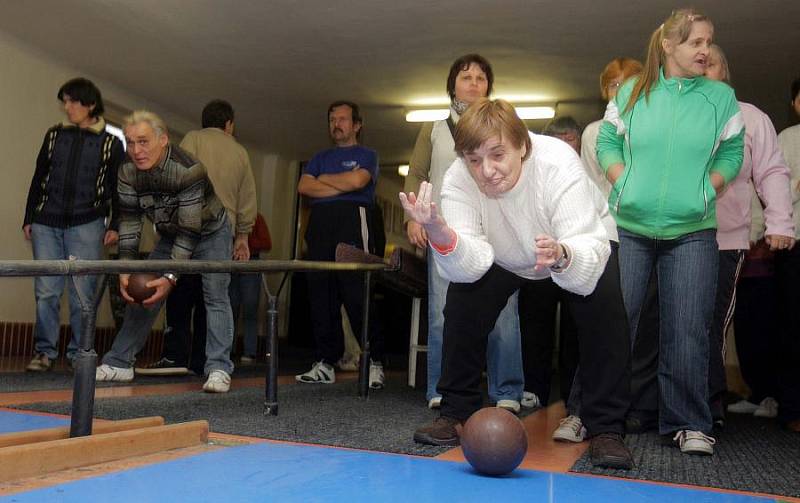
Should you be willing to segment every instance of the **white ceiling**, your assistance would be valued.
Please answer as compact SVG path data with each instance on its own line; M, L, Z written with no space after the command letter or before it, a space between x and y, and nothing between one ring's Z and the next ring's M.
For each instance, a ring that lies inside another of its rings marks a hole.
M7 0L0 2L0 29L76 68L120 86L184 116L198 118L204 102L219 97L231 100L237 112L237 135L289 159L305 159L327 145L326 108L331 101L348 98L361 104L365 115L364 143L378 150L383 165L408 161L419 125L404 123L404 111L420 99L445 98L445 81L450 63L461 54L478 51L492 62L495 72L495 95L520 95L558 105L559 114L571 114L584 123L600 117L598 75L607 61L616 56L642 57L648 36L676 5L670 1L510 0L481 1L390 0L182 0ZM693 2L715 20L717 41L728 53L738 96L768 111L779 130L790 121L788 84L799 75L800 0L700 0Z

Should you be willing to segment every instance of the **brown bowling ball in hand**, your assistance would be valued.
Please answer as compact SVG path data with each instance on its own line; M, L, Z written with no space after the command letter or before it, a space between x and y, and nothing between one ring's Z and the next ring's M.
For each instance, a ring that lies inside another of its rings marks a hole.
M146 283L159 278L160 275L152 273L135 273L130 275L127 288L127 293L135 302L140 303L149 298L156 292L156 288L148 287L147 288Z
M495 476L508 474L518 467L527 452L528 441L526 432L520 420L512 413L504 409L493 407L479 409L465 423L460 436L460 442L465 457L475 470L483 474Z

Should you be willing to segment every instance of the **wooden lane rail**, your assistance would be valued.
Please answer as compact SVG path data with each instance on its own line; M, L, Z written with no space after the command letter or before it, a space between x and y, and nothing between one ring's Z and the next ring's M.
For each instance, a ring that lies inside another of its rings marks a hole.
M162 426L156 426L95 435L0 448L0 483L38 476L63 470L104 463L116 460L208 443L208 421L193 421L184 423Z
M42 442L65 439L70 437L70 426L59 427L27 431L4 434L0 435L0 448ZM161 417L145 417L127 420L111 421L95 421L93 427L93 434L101 434L164 425L164 419Z

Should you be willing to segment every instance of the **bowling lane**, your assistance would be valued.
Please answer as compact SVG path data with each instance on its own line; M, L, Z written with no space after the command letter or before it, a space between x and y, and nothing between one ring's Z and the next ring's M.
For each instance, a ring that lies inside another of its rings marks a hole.
M68 426L70 422L68 418L58 417L49 415L25 413L14 411L7 409L0 409L0 434L11 433L41 429Z
M463 463L342 449L269 443L261 443L222 450L9 496L0 501L31 502L51 501L68 502L107 501L122 502L162 501L166 498L173 502L222 501L279 501L283 502L336 501L412 501L416 503L450 501L546 501L555 503L584 501L617 503L659 501L702 503L774 501L766 498L602 478L524 470L499 478L478 475L468 464Z

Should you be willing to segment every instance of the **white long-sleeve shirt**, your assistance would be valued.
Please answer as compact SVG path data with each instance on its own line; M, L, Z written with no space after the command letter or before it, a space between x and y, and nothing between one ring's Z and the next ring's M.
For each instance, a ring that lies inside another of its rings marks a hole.
M453 282L474 282L481 278L494 263L526 279L541 279L549 277L562 288L581 295L590 295L604 270L610 253L609 237L601 221L600 212L608 213L605 201L589 180L576 152L560 139L531 134L532 146L530 157L523 163L520 178L511 190L495 198L491 198L482 193L462 160L458 158L447 171L442 188L442 214L447 223L457 234L455 249L445 254L433 251L440 275ZM540 234L549 235L568 247L571 253L569 267L557 273L547 268L536 272L535 237Z
M589 177L602 192L607 200L612 187L611 183L607 180L605 173L599 163L596 152L597 142L600 127L602 124L603 120L599 120L587 125L583 132L581 142L581 157Z

